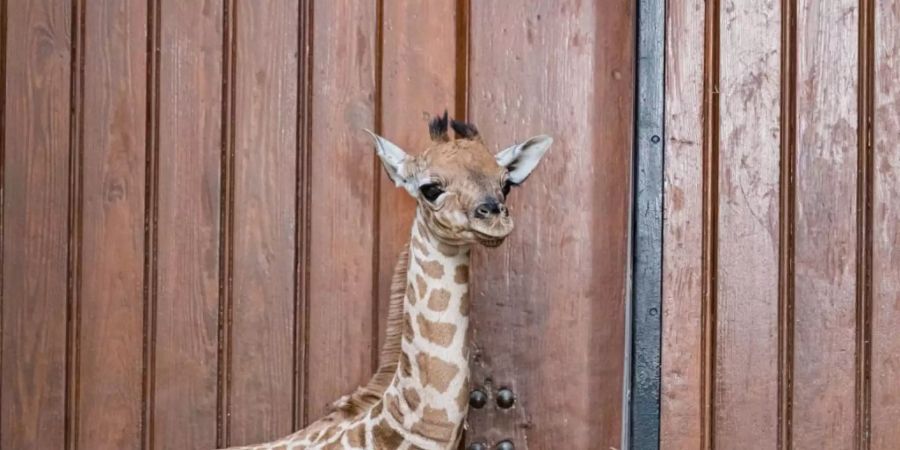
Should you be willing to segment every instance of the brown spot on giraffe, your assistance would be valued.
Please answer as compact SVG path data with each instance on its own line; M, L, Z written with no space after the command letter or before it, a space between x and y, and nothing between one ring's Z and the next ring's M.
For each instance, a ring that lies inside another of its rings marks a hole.
M424 379L420 380L423 386L431 386L439 392L446 392L452 380L460 370L456 365L449 363L438 357L419 353L416 357L418 365Z
M402 424L403 422L403 415L399 405L399 401L395 396L387 394L384 398L385 407L394 420Z
M421 399L417 391L412 388L408 387L401 392L406 403L410 410L415 411L417 410L420 403Z
M402 353L400 357L400 370L402 375L407 378L411 376L411 362L408 355L406 353Z
M469 312L470 302L469 295L466 291L462 296L461 295L459 309L460 307L460 314L464 316L468 316Z
M443 323L431 321L420 315L417 318L420 336L433 343L443 347L448 347L452 342L458 327L451 323Z
M469 275L469 268L467 264L460 264L456 266L454 280L457 284L464 285L468 283Z
M414 331L412 325L412 320L410 315L408 311L404 312L403 323L403 337L407 339L408 341L412 342L414 335Z
M437 288L430 293L428 300L428 307L435 311L442 311L446 310L449 304L451 298L451 294L448 290L441 288Z
M439 242L437 247L440 252L444 255L448 257L452 257L458 255L459 251L460 251L459 247L455 246L448 245L442 242Z
M408 285L406 291L406 299L409 303L411 305L415 305L416 303L416 295L412 286L413 285Z
M435 261L424 261L419 258L415 258L425 274L429 277L437 280L442 278L444 274L444 268L439 262Z
M365 423L359 423L354 427L346 431L348 444L354 447L365 447L366 443L365 430Z
M397 449L403 442L403 438L398 432L389 426L384 420L374 425L372 429L372 433L375 445L374 448L381 449Z
M428 287L426 282L424 278L420 275L416 273L416 289L417 287L418 298L424 298ZM412 304L416 304L413 301Z
M460 411L464 413L467 411L468 400L469 396L468 378L462 385L457 395L456 399L456 403Z
M456 430L456 425L450 421L449 417L444 409L437 409L426 406L423 411L422 418L412 426L411 431L427 438L438 441L447 442L453 438Z

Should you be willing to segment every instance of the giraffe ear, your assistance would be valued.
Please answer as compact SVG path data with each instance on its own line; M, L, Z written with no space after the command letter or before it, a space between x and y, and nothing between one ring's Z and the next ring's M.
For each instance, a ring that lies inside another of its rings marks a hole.
M552 138L546 135L539 135L529 139L522 143L511 146L495 155L495 157L499 165L506 167L509 172L509 182L515 185L521 184L531 174L538 164L553 142Z
M416 190L414 179L410 171L413 158L395 144L365 128L366 132L370 134L374 141L376 153L389 177L398 187L402 187L415 196Z

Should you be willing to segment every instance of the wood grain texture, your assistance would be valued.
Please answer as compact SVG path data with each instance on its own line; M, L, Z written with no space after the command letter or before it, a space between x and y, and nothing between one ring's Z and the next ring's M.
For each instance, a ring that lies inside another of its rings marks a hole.
M494 390L507 386L518 396L515 408L504 412L492 405L470 415L467 439L493 442L510 437L517 448L619 448L621 440L625 285L629 218L634 66L634 7L632 2L613 0L600 3L528 1L513 9L500 2L471 2L470 120L478 125L491 148L497 150L542 132L554 136L554 145L534 175L511 196L510 204L518 229L498 250L476 250L471 271L474 339L473 383Z
M235 37L236 42L234 199L233 310L230 394L230 444L257 442L275 438L291 431L293 406L294 262L296 248L295 211L296 181L299 5L297 1L236 2Z
M419 154L431 144L427 125L432 116L448 109L454 114L453 108L456 92L456 44L457 8L456 1L425 2L408 0L384 1L382 40L383 52L381 90L380 133L412 154ZM409 239L411 225L414 214L415 202L405 190L397 188L378 167L375 174L380 184L378 243L378 269L379 339L383 338L391 279L398 255ZM380 339L377 348L381 347Z
M67 216L69 185L68 173L70 128L71 2L48 0L6 5L5 92L3 185L2 378L0 385L0 447L7 449L28 449L63 448L65 439L67 267Z
M223 1L193 2L164 0L161 4L159 167L157 336L156 341L154 441L156 448L214 448L216 435L217 313L218 306L219 244L222 134Z
M666 128L663 242L663 292L660 449L701 449L701 398L700 371L702 354L701 329L702 212L702 140L703 102L704 4L702 0L669 1L667 12L666 67Z
M315 87L311 99L313 119L311 143L312 176L310 181L312 199L310 259L312 263L309 276L310 302L308 340L309 376L307 386L309 418L319 417L331 402L368 381L373 371L373 283L378 274L373 271L375 203L376 183L380 183L384 171L376 165L371 139L362 129L374 127L375 109L376 2L342 2L320 1L314 5L313 72Z
M136 448L140 446L141 432L143 305L141 301L143 288L146 109L147 8L145 3L125 3L111 0L86 3L84 45L92 50L84 55L83 180L81 267L79 367L78 445L83 448Z
M857 103L858 3L851 0L824 2L801 0L798 4L797 118L796 254L795 355L793 440L796 448L851 448L854 444L856 285Z
M714 443L719 448L775 448L777 435L778 287L779 224L780 86L780 4L776 1L726 2L722 3L720 20L719 143L717 310L714 411L715 416Z
M900 378L900 259L900 148L897 144L897 138L900 134L900 44L900 36L895 32L900 26L900 5L896 2L875 2L875 71L874 158L873 187L874 193L873 216L873 274L872 348L871 449L883 450L894 448L900 440L900 392L896 381Z

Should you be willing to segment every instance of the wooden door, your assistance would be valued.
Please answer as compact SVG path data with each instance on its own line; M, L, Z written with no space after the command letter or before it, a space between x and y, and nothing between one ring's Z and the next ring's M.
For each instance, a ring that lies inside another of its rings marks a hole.
M897 393L900 310L900 274L898 212L900 157L898 150L898 26L900 18L897 2L864 0L737 2L679 0L668 3L666 98L667 124L662 373L662 447L667 449L898 448L900 411Z
M512 410L490 405L471 414L469 440L513 440L517 448L618 448L620 439L633 95L633 5L623 0L597 2L530 0L512 7L496 2L453 1L159 0L8 0L0 8L1 96L0 294L0 445L3 449L204 448L262 441L286 434L322 414L331 401L366 381L375 367L394 259L407 238L413 203L385 179L362 128L374 129L411 150L425 145L427 117L444 109L478 124L493 150L540 132L557 140L545 163L511 202L520 223L514 237L498 251L477 251L472 270L475 324L475 385L491 389L510 387L517 399Z

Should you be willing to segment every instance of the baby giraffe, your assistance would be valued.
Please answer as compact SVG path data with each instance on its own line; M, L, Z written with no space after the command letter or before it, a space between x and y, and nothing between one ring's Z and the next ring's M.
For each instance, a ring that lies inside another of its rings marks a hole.
M412 156L390 141L373 134L376 152L391 180L417 199L417 210L408 247L400 256L393 278L385 343L380 355L379 368L368 384L336 402L330 414L287 437L270 443L240 448L260 450L302 449L345 450L383 450L406 449L447 450L457 448L467 411L468 383L467 333L469 321L468 271L471 245L478 244L490 247L499 246L513 229L513 221L505 204L511 188L519 185L530 175L552 143L549 136L537 136L491 155L474 125L458 121L448 121L447 112L431 121L429 126L432 143L420 156ZM448 127L453 129L456 139L451 139Z

